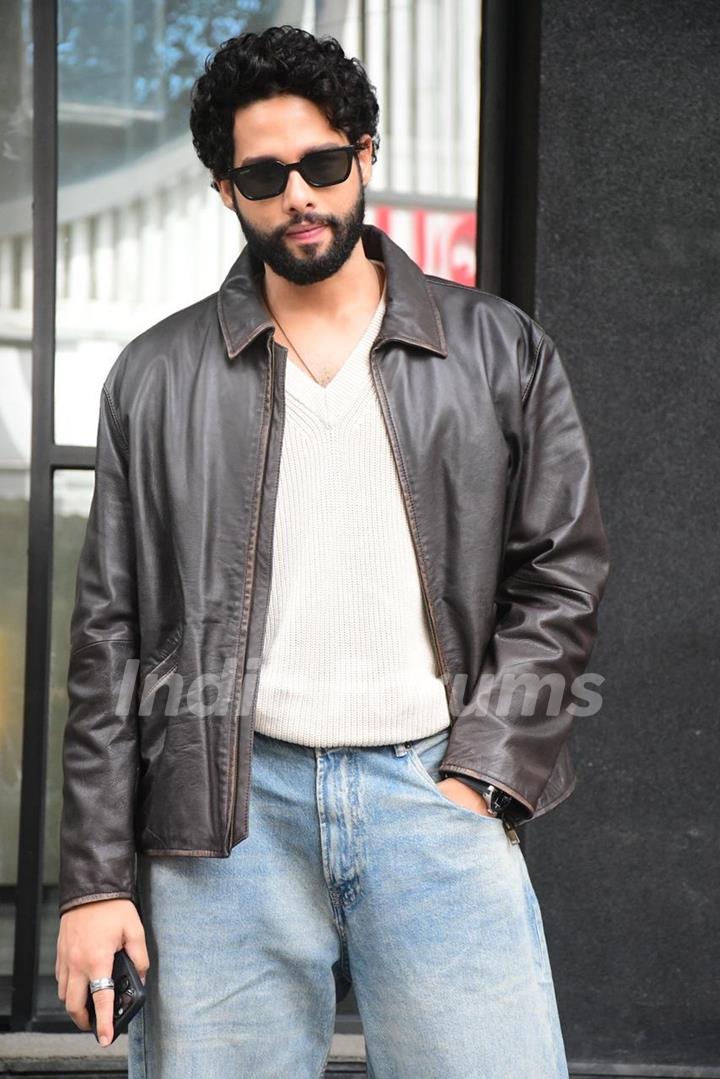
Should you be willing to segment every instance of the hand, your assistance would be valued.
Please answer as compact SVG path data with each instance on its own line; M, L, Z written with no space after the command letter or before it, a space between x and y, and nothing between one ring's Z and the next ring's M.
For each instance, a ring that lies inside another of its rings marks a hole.
M115 952L124 947L144 983L149 964L144 931L135 903L128 899L106 899L83 904L67 911L60 917L55 975L58 986L58 998L65 1003L65 1009L80 1030L91 1032L92 1028L86 1004L89 980L111 975ZM112 1042L114 989L104 989L93 993L98 1041L106 1046Z
M481 815L493 817L493 814L489 812L486 801L480 793L461 781L451 777L446 777L435 785L450 799L463 807L474 810Z

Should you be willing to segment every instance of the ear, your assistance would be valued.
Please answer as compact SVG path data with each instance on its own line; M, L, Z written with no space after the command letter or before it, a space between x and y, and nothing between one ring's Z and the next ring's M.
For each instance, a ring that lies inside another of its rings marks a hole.
M356 141L362 144L362 149L358 151L357 156L361 172L363 186L366 187L370 180L372 172L372 136L367 133L363 133Z
M233 199L232 182L229 178L216 180L217 190L225 206L229 209L235 212L235 205Z

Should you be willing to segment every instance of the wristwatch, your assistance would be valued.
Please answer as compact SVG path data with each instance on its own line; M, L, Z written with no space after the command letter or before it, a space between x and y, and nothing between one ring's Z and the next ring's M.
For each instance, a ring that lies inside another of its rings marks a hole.
M514 800L510 794L492 784L487 784L486 791L481 792L492 815L501 817L512 804Z
M490 814L497 817L501 817L515 803L515 799L505 791L485 781L452 772L441 772L442 778L455 778L481 793L487 805Z

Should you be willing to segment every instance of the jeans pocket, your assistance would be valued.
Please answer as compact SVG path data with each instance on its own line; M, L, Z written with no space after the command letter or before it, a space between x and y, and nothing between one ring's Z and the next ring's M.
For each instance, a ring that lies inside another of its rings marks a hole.
M408 751L408 756L414 771L425 787L432 791L436 799L466 816L471 816L482 823L502 826L501 819L461 805L450 798L436 785L443 778L440 774L440 766L444 757L449 737L449 727L429 736L406 743Z

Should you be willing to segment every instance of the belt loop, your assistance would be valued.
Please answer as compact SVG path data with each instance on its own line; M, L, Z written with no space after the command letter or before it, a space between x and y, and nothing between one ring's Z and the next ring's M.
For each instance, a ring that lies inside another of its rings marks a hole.
M396 756L399 757L406 755L408 748L407 743L403 742L395 743L393 746Z

